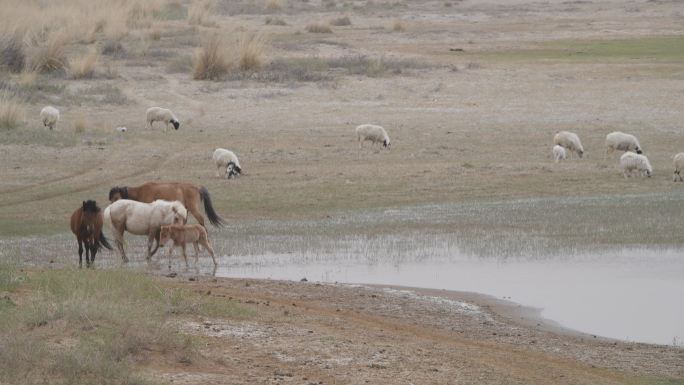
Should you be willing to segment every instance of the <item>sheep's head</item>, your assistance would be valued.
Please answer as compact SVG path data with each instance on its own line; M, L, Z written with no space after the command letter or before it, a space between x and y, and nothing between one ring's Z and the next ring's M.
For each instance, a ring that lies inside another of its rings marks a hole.
M390 149L391 144L390 143L389 139L385 139L383 142L383 146L388 149Z
M644 152L638 147L636 147L636 152L637 154L641 154Z
M577 153L580 159L583 157L583 150L578 150Z
M171 122L175 129L178 130L180 126L180 122L176 119L172 120L171 121Z
M234 176L238 176L241 172L241 168L238 166L233 162L229 162L226 169L226 178L230 179Z

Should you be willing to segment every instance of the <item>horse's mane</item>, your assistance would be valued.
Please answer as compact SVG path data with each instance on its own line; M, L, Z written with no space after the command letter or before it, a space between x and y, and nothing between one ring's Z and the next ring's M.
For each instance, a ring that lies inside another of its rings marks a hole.
M128 194L128 190L127 186L125 186L121 187L117 186L112 188L111 189L109 193L109 200L111 201L114 195L114 194L119 193L122 199L127 199L129 198Z
M83 211L85 212L96 213L100 210L96 203L96 201L92 200L85 200L87 201L83 201Z

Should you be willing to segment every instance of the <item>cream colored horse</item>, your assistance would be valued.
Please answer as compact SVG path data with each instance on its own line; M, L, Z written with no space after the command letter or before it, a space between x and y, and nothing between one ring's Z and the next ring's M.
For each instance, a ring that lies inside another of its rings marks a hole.
M123 236L125 231L135 235L148 235L147 260L159 249L159 234L161 226L177 223L185 223L187 219L187 210L180 201L174 201L156 200L150 204L126 199L119 199L104 210L104 219L111 229L118 249L124 262L129 262L123 247ZM152 244L156 239L157 243L152 251Z

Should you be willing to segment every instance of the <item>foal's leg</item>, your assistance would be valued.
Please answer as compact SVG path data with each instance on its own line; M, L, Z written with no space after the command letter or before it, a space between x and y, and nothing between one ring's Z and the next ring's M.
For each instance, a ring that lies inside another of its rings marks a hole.
M168 268L171 269L171 263L172 253L175 246L175 244L171 243L173 244L168 245L169 249L167 254L168 258Z
M196 268L198 264L199 250L200 252L199 248L198 241L194 241L193 244L195 252L195 264Z
M82 257L83 249L82 240L79 238L77 239L79 248L78 250L79 256L79 268L82 268Z
M185 261L186 269L189 267L188 265L186 251L186 244L184 243L182 243L181 248L182 246L182 250L183 256Z
M210 244L209 245L208 239L204 238L205 239L201 239L200 241L203 247L205 248L212 258L215 268L217 265L217 263L215 258L215 254L213 249Z

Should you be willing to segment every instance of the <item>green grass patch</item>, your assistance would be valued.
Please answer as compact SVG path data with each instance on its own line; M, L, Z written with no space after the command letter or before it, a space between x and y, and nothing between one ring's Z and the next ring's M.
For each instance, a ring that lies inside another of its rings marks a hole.
M171 321L174 317L195 316L199 315L243 319L251 317L254 312L234 302L202 295L182 289L167 288L160 285L158 281L143 274L125 270L88 270L66 269L39 272L31 275L28 280L17 280L17 269L2 263L0 267L0 285L14 289L22 285L25 299L17 305L0 306L0 378L11 383L38 384L48 377L52 383L77 384L146 384L151 383L135 371L134 363L146 361L149 351L158 353L180 362L191 362L197 358L194 338L180 333Z

